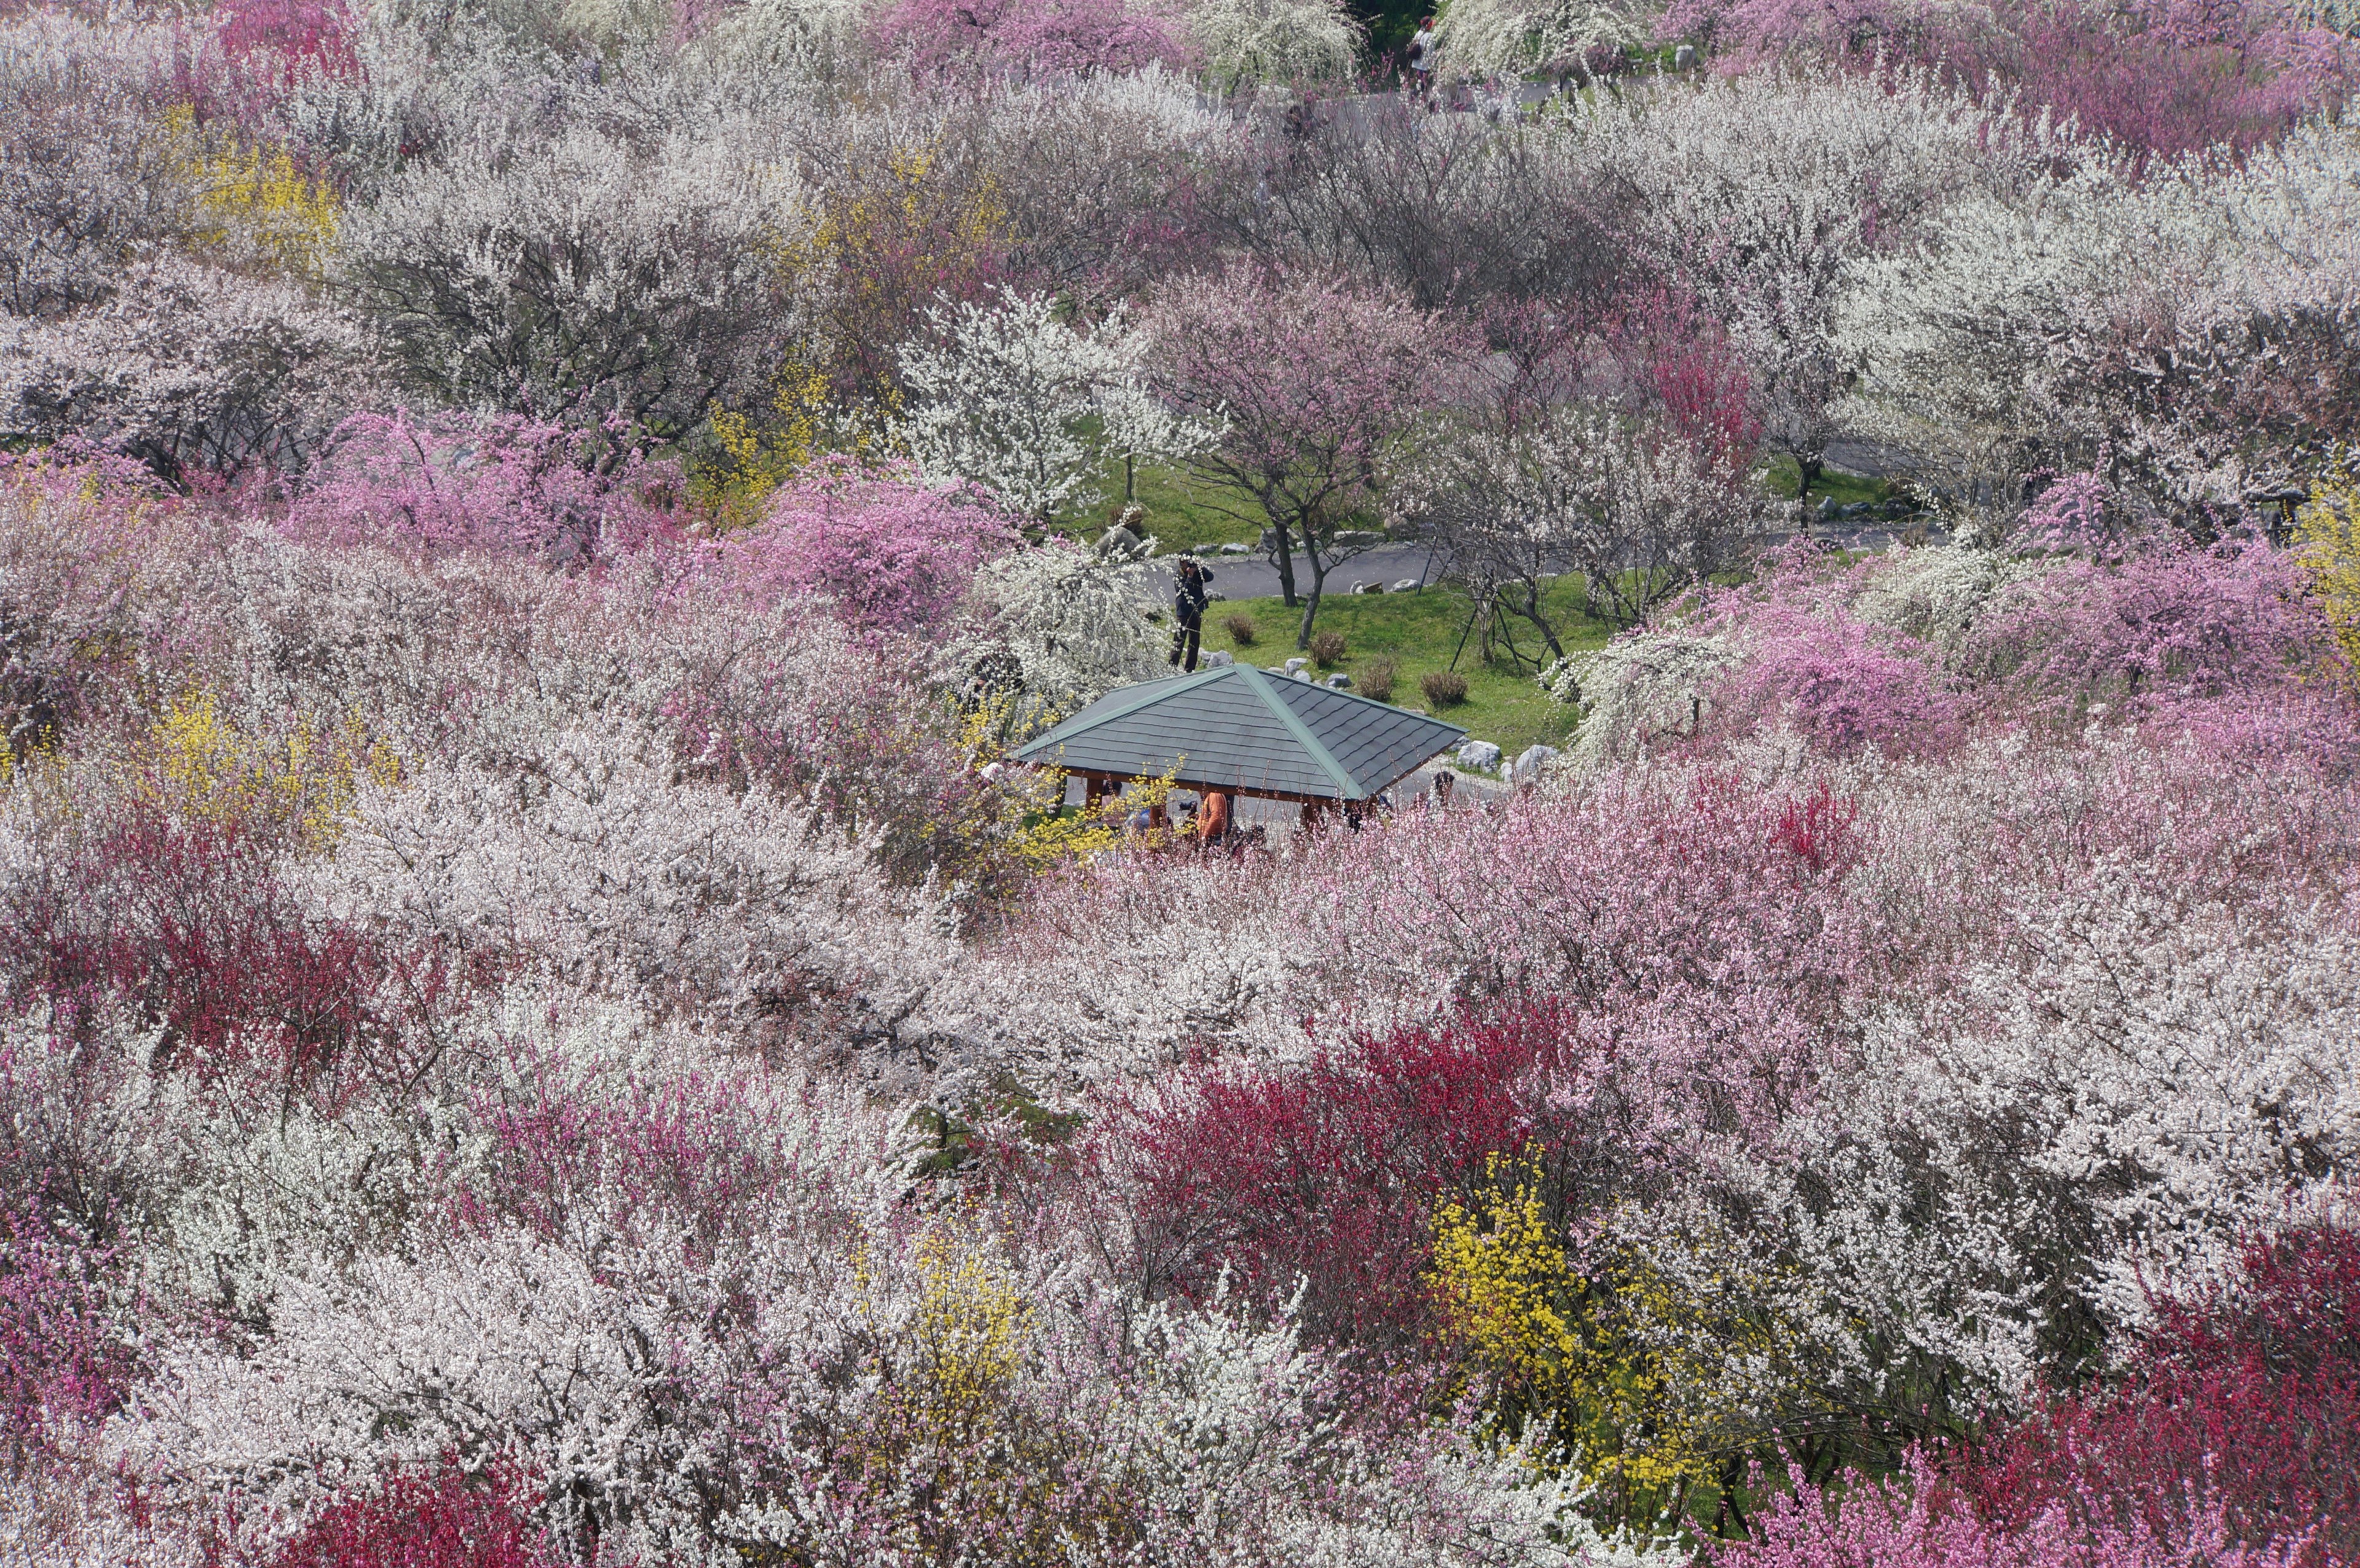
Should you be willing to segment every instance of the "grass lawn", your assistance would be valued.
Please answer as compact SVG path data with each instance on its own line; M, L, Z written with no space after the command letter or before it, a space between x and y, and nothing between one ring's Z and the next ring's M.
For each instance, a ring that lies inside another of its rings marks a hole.
M1257 503L1235 492L1192 480L1184 468L1142 465L1134 476L1135 497L1147 510L1147 531L1160 539L1164 555L1182 554L1198 545L1231 542L1256 543L1268 520ZM1088 516L1060 520L1057 531L1093 544L1125 505L1123 474L1118 463L1098 484L1107 499Z
M1347 655L1333 667L1360 678L1379 659L1392 659L1397 666L1391 700L1403 707L1424 710L1429 707L1417 684L1422 674L1449 669L1468 618L1470 603L1464 595L1433 585L1415 593L1331 596L1323 600L1315 630L1340 632L1347 641ZM1437 716L1466 728L1472 738L1494 742L1511 757L1535 742L1561 746L1577 721L1573 712L1551 703L1534 681L1531 663L1516 670L1503 652L1489 664L1480 659L1476 638L1470 637L1456 666L1469 684L1465 702L1436 711ZM1297 654L1294 645L1301 614L1273 598L1215 603L1205 618L1205 648L1232 651L1240 661L1275 669ZM1613 633L1611 626L1588 615L1581 583L1569 577L1555 583L1546 599L1568 653L1602 646ZM1529 656L1546 648L1525 622L1514 627L1516 645ZM1238 615L1251 618L1254 639L1241 646L1226 623Z
M1823 468L1819 483L1813 487L1813 505L1831 495L1840 506L1860 503L1879 506L1892 499L1906 498L1906 493L1885 479L1862 476L1832 468ZM1763 484L1772 495L1789 501L1797 497L1799 477L1798 467L1790 456L1781 456L1771 461L1762 474Z

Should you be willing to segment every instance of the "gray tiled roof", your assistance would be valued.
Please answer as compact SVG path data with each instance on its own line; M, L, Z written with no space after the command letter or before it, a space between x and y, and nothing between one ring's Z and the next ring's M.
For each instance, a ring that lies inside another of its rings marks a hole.
M1185 786L1344 800L1367 799L1465 737L1461 728L1362 697L1242 666L1228 666L1113 691L1015 753L1017 760L1129 777L1156 777L1170 771Z

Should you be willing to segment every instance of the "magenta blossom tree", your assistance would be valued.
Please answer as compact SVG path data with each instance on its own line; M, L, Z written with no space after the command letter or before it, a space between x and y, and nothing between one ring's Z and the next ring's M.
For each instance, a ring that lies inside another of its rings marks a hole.
M1391 463L1435 408L1452 398L1473 347L1459 330L1392 293L1314 272L1240 264L1178 284L1151 316L1147 326L1157 346L1150 374L1171 402L1221 422L1222 435L1192 462L1207 478L1259 506L1270 520L1284 604L1303 608L1297 647L1307 647L1328 572L1351 550L1338 539L1345 524L1374 501ZM1298 553L1309 569L1309 593L1300 594L1295 562Z
M538 555L556 565L580 564L675 536L685 485L676 464L604 444L599 433L571 430L515 415L416 418L398 411L349 418L330 439L329 451L288 512L288 526L300 535L344 544L373 539L410 540L432 548L475 548Z
M907 53L915 68L927 74L952 74L981 69L1027 74L1081 74L1137 70L1157 62L1180 62L1186 53L1175 23L1153 6L1126 0L894 0L873 23L873 37L882 49Z
M904 463L866 470L846 457L829 457L813 466L774 497L769 520L757 530L727 542L723 551L744 582L782 593L826 595L841 618L864 636L922 630L938 624L964 596L978 567L1019 541L1012 521L972 486L930 486Z
M2350 42L2287 0L2143 0L2121 5L2070 0L2049 5L2010 0L1972 12L1904 0L1675 0L1659 25L1666 35L1709 38L1737 66L1797 53L1826 55L1863 67L1918 61L1956 73L1981 99L2075 125L2144 157L2227 146L2242 151L2279 139L2306 112L2333 105L2351 91L2360 60Z

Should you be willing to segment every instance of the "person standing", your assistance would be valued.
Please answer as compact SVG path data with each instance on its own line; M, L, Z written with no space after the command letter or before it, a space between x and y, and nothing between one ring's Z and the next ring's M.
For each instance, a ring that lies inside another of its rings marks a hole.
M1408 46L1407 59L1412 77L1412 91L1415 100L1432 107L1432 75L1437 48L1433 33L1436 19L1429 15L1421 21Z
M1175 605L1176 623L1169 662L1192 674L1197 666L1200 649L1202 620L1209 601L1207 584L1210 574L1195 558L1183 558L1178 567Z
M1218 845L1227 837L1229 826L1229 798L1224 791L1213 790L1203 795L1196 819L1196 829L1200 844L1208 848Z

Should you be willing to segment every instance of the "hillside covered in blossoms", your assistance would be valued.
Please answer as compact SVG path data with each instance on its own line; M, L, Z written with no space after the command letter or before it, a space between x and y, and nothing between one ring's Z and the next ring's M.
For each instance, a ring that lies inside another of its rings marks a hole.
M2360 1557L2360 14L2311 0L1450 0L1434 21L1317 0L96 0L0 10L0 1563L122 1568L2338 1568ZM1433 713L1480 741L1345 814L1186 815L1167 775L1114 800L1015 752L1106 694L1190 667L1207 654Z

